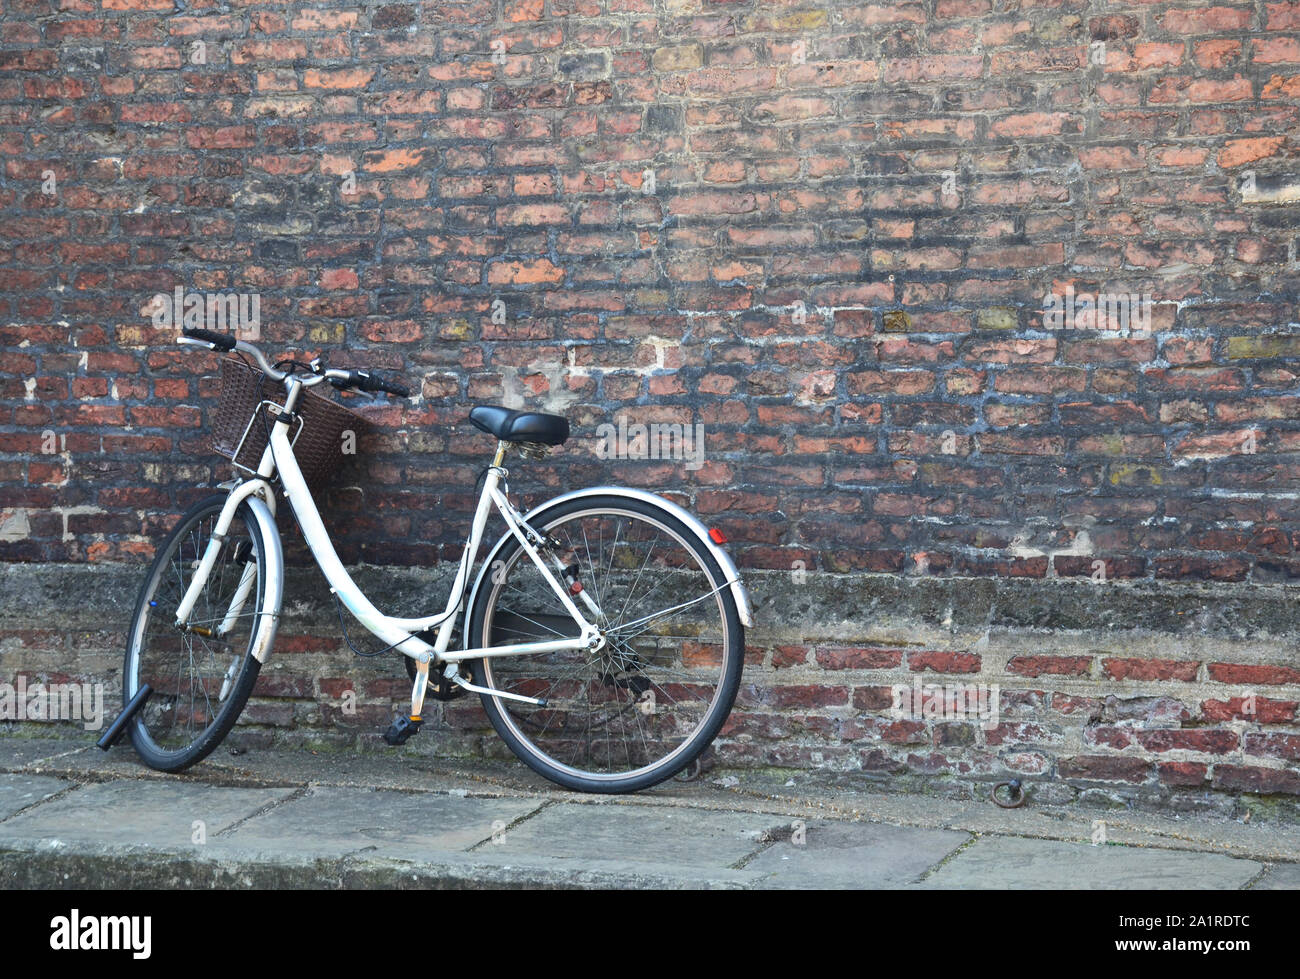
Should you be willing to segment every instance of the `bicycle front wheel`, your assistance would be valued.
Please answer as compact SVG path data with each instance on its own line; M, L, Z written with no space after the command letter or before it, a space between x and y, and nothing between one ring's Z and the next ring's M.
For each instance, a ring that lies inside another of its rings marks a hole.
M177 627L177 611L215 531L226 497L216 494L197 503L181 519L158 552L140 592L128 639L123 676L124 704L147 682L154 692L128 728L133 745L147 765L160 771L179 772L204 759L229 733L250 695L261 667L251 651L266 596L266 544L248 503L240 505L220 547L217 558L184 629Z
M743 667L743 627L725 575L707 548L672 512L639 498L605 495L558 503L529 520L533 527L557 543L542 554L550 566L559 563L566 572L555 571L576 594L575 603L603 634L600 649L486 657L470 662L476 684L544 700L542 707L485 694L481 700L496 730L518 757L540 774L570 789L606 793L635 791L657 784L687 767L714 740L734 702ZM496 556L472 609L469 645L483 648L578 636L578 626L525 551L511 538Z

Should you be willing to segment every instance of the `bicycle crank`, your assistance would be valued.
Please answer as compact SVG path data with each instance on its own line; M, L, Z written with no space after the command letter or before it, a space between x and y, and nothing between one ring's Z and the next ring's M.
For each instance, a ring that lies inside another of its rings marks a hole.
M446 676L431 663L426 690L426 696L430 696L439 701L449 701L463 696L465 691L462 687L455 683L453 679ZM414 683L417 675L416 662L413 658L403 655L409 679Z

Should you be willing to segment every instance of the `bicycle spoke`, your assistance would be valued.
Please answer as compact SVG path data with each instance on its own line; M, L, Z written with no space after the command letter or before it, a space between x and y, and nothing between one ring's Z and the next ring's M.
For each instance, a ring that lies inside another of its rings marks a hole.
M641 578L653 552L653 546L647 551L645 559L638 571L636 578L629 588L628 593L617 617L615 621L621 621L637 585Z
M641 624L651 622L678 612L707 600L715 595L725 586L725 583L705 594L673 607L635 620L612 627L609 631L613 633L620 633Z

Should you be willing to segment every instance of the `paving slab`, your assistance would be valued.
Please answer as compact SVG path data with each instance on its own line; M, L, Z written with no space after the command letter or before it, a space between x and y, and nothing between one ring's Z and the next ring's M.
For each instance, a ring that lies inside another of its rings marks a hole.
M517 826L510 826L476 851L497 862L516 857L532 857L550 861L598 861L602 866L650 864L668 867L729 868L759 849L779 819L768 814L672 809L623 803L561 804L551 806Z
M1108 842L1143 847L1217 851L1230 855L1278 863L1300 862L1300 823L1277 820L1226 818L1220 815L1109 808L1078 804L1053 805L1031 801L1019 809L1000 809L984 795L976 799L939 797L907 792L891 792L880 784L867 785L860 774L806 772L788 775L760 771L735 773L730 808L747 808L759 800L765 805L789 804L818 809L817 816L961 830L983 835L1015 835L1090 844L1099 822L1104 822Z
M303 794L250 819L231 830L208 838L215 848L224 851L335 855L363 851L370 855L419 861L447 851L466 851L544 804L544 799L516 798L489 798L353 788L313 787Z
M1262 870L1262 863L1210 853L1110 845L1079 844L1015 837L981 837L934 872L920 886L927 888L962 889L1071 889L1097 890L1120 889L1240 889Z
M896 826L885 824L818 821L793 829L789 839L782 839L745 864L744 870L767 875L757 886L776 889L807 888L851 889L862 888L896 888L915 883L925 871L941 862L946 856L971 839L967 833Z
M1300 864L1273 864L1261 879L1251 886L1251 890L1300 890Z
M62 756L65 757L93 746L93 743L59 739L34 739L9 736L0 736L0 769L12 770L38 764L44 759Z
M0 820L7 819L23 809L40 802L69 787L72 783L54 777L21 775L0 775Z
M216 787L200 783L156 782L137 780L120 780L84 786L59 798L0 823L0 842L16 840L111 843L163 848L193 847L197 821L208 838L292 793L290 789Z

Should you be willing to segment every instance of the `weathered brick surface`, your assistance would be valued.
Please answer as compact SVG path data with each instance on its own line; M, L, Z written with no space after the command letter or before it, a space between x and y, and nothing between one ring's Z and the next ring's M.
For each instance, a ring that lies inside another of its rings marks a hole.
M258 292L267 343L390 368L422 382L423 403L376 412L382 431L367 444L370 493L389 507L370 527L339 522L345 547L407 540L413 510L465 504L445 494L483 440L416 436L460 419L468 402L504 398L563 408L585 433L543 481L555 486L598 475L677 490L727 528L746 566L941 574L1289 580L1296 572L1296 319L1294 131L1300 63L1293 4L1043 5L1008 13L985 4L818 5L774 11L756 3L372 4L332 12L297 3L219 11L134 0L75 6L13 0L5 6L0 103L5 172L0 197L0 259L7 358L0 398L0 556L10 559L139 560L155 513L174 509L215 464L199 447L211 395L211 358L178 355L141 311L156 290ZM593 458L591 426L618 414L705 423L709 463L697 470ZM1151 333L1043 329L1045 293L1149 292Z
M1087 609L1096 624L1085 631L1006 626L1005 611L1036 598L1046 606L1070 586L1028 581L1019 596L949 607L947 626L933 620L923 595L895 600L887 628L863 613L836 622L834 634L816 635L826 625L775 621L789 600L833 602L833 593L814 599L815 582L795 591L780 572L755 572L752 577L759 613L736 706L712 749L709 766L810 768L924 792L984 798L994 783L1019 777L1034 800L1133 805L1300 819L1300 682L1281 674L1256 672L1262 661L1289 657L1300 628L1270 639L1261 625L1279 620L1259 606L1290 601L1284 593L1243 598L1255 604L1234 621L1192 630L1151 619L1145 628L1113 628L1117 610L1101 598ZM290 579L288 610L276 647L234 738L247 749L276 743L379 748L379 733L409 702L409 682L395 656L359 660L345 647L315 574L300 568ZM104 625L130 605L139 568L63 566L39 571L43 589L95 587L114 614L96 606L42 607L13 600L33 594L19 575L0 576L0 676L11 681L103 683L110 716L119 704L123 629ZM439 756L505 756L475 697L446 704L430 702L417 750ZM366 569L359 573L365 587L400 608L441 591L445 572ZM1171 607L1204 602L1203 589L1182 585ZM27 735L50 732L50 722L16 724ZM1031 675L1011 670L1015 662L1035 664ZM1219 585L1223 605L1232 601L1232 585ZM1241 630L1258 637L1243 644Z
M1300 108L1300 6L1294 3L999 4L952 2L790 5L632 0L422 3L174 5L160 0L5 0L0 31L0 561L139 564L173 517L223 468L204 446L216 392L213 357L180 352L148 316L152 296L173 291L257 293L266 345L391 370L413 381L417 402L362 408L373 422L345 479L324 496L343 558L422 566L453 555L486 439L458 424L472 402L505 401L568 413L578 437L515 485L532 498L605 479L668 491L725 530L750 572L889 574L914 579L1283 584L1300 575L1300 434L1296 139ZM868 630L794 635L771 628L757 637L761 688L747 693L736 729L796 732L730 744L735 757L766 764L832 764L894 774L1049 772L1065 783L1295 792L1291 735L1221 738L1244 724L1292 725L1300 670L1293 653L1024 647L997 655L943 643L890 646ZM922 676L1001 684L1023 716L989 734L969 726L875 724L893 686ZM262 726L320 725L337 639L286 633L287 675L266 682ZM704 424L704 464L596 458L594 426L617 418ZM1149 330L1054 329L1045 294L1149 294ZM1143 717L1110 717L1114 686L1164 704ZM389 693L379 685L361 698L376 709Z

